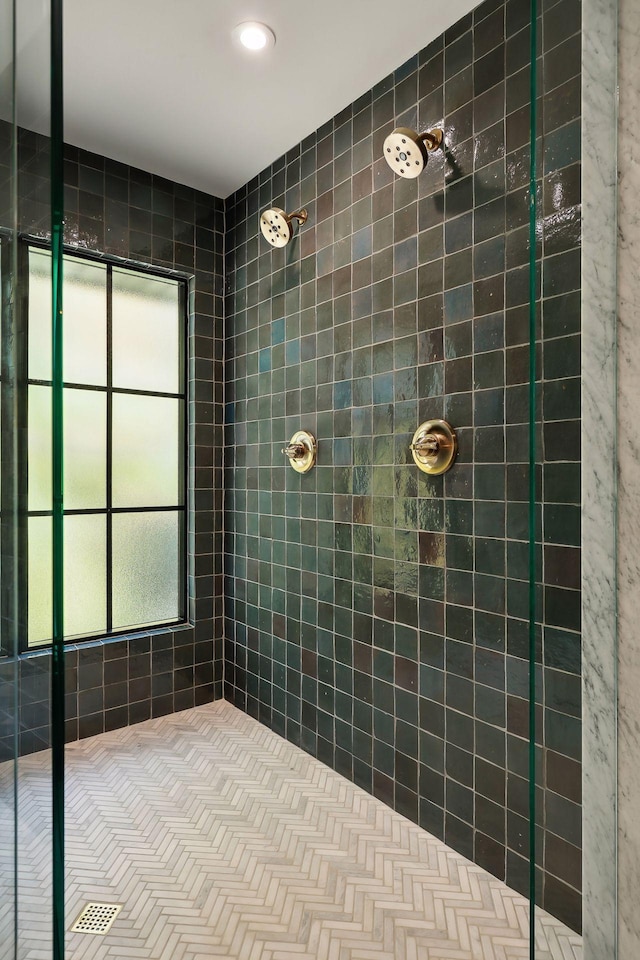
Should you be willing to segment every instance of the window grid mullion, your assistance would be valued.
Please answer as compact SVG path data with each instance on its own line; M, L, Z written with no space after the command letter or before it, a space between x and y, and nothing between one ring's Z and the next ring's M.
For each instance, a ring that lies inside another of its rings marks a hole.
M185 505L167 504L165 505L126 507L114 507L111 511L107 511L107 508L81 508L69 509L64 511L65 516L105 515L109 512L115 515L119 514L134 513L169 512L184 513L186 509ZM28 512L28 517L52 517L52 510L33 510Z
M114 394L152 397L182 400L186 399L186 393L175 393L140 389L117 387L112 386L110 391ZM95 392L107 393L110 389L106 386L71 382L63 382L64 388ZM28 378L28 385L51 387L53 381L34 378Z

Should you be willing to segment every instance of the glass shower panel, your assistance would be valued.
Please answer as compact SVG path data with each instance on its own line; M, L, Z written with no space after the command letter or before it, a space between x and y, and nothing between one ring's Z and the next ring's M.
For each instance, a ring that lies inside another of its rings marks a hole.
M32 286L33 304L40 321L38 376L49 383L62 372L53 373L52 330L59 322L61 310L61 278L57 269L62 224L61 195L61 109L52 93L61 92L61 1L15 3L15 103L16 229L21 239L15 253L14 277L19 292L11 342L3 342L3 366L12 352L16 379L12 408L6 409L3 383L2 434L16 425L15 454L11 463L2 463L2 507L5 511L5 485L15 484L18 531L11 556L15 567L15 605L20 614L16 653L19 658L18 694L20 729L18 752L17 936L14 944L0 939L1 959L40 954L62 960L63 898L63 831L62 774L64 729L63 700L63 655L60 647L32 658L22 655L27 643L29 567L27 514L28 410L27 381L29 370L25 308L29 286L29 272L23 239L32 238L42 246L53 241L54 255L42 254ZM41 554L42 576L31 590L35 621L45 622L53 593L50 555ZM34 487L46 510L52 511L56 488L36 466ZM40 516L40 546L47 544L51 519ZM7 592L3 568L3 599ZM46 505L47 489L52 490Z
M18 527L17 484L1 479L0 550L0 884L0 960L14 960L16 953L17 919L17 876L16 865L17 843L17 768L19 720L18 606L16 600L15 559ZM4 471L15 466L17 435L17 421L14 410L16 380L15 355L10 347L16 320L16 176L14 75L14 5L12 0L0 0L0 321L2 333L0 367L1 466Z
M535 464L535 488L530 490L530 545L536 561L530 572L531 622L529 660L534 679L530 695L535 704L535 747L530 739L531 772L535 779L536 832L532 863L536 881L536 900L533 929L536 960L547 957L561 942L569 955L582 958L582 833L583 813L582 780L581 503L581 164L582 6L566 0L533 4L536 20L528 23L529 41L536 46L535 71L531 85L536 100L530 102L530 141L537 145L529 173L536 192L536 207L530 209L530 276L530 359L530 381L535 374L535 387L530 394L536 406L530 423L531 459Z
M420 257L439 236L446 318L439 348L450 367L439 392L421 393L419 413L450 419L460 434L459 462L430 498L408 488L397 517L410 518L417 498L420 512L421 589L431 608L442 602L442 704L445 840L531 900L532 960L581 955L580 636L580 406L579 351L580 137L579 3L551 0L537 11L524 0L510 0L503 5L486 4L472 15L474 65L457 73L454 37L441 64L449 86L444 183L420 179L421 214L432 207L442 213L429 237L420 232ZM35 15L42 5L0 0L0 66L12 62L13 8L20 10L18 84L26 83L20 106L20 155L14 151L12 70L0 70L0 282L2 286L2 608L0 662L0 960L15 960L16 795L24 804L22 843L34 842L26 827L39 811L43 860L38 897L23 865L20 933L27 950L49 957L52 925L51 802L50 759L46 748L27 765L16 793L16 757L50 744L48 691L34 712L33 693L49 686L50 654L21 660L23 687L19 690L19 646L24 637L22 580L28 580L30 638L46 645L52 636L52 446L51 253L40 249L30 258L29 285L33 321L28 357L16 329L16 160L21 162L20 229L40 239L49 235L49 23ZM113 268L113 487L107 496L105 393L65 388L64 410L68 433L82 439L66 446L65 508L83 511L113 507L113 627L120 630L179 618L180 514L163 509L179 500L177 472L166 472L162 450L180 440L184 409L175 397L134 395L126 390L173 394L181 390L175 364L153 363L144 383L135 358L178 355L177 285ZM104 387L108 378L104 265L69 262L64 344L65 381ZM103 631L106 617L106 514L65 516L65 632L67 636ZM406 584L412 572L406 556L388 573L403 539L382 538L377 541L376 572ZM16 389L28 363L29 385L29 449L22 449ZM29 518L29 563L24 554L27 483L17 483L29 455L29 507L44 514ZM374 439L385 466L394 462L392 429ZM498 45L503 52L492 60L497 82L486 89L480 47L491 57ZM33 771L40 761L44 779L45 804L33 806ZM473 104L454 104L456 79L474 85ZM58 856L56 960L61 960L61 864ZM17 737L20 703L41 721ZM461 207L465 177L472 209Z
M26 280L19 257L18 233L48 236L51 229L51 206L49 200L51 11L59 5L0 0L0 269L2 341L0 363L1 470L0 575L0 960L14 960L27 954L26 938L44 955L51 955L53 907L52 887L50 709L50 660L25 660L19 655L25 642L27 561L26 552L26 436L26 362L22 286ZM44 267L35 296L40 299L42 315L48 318L47 340L51 334L51 299L47 292L50 271ZM33 760L40 772L35 794L29 768ZM38 880L35 884L29 850L36 852ZM39 595L46 596L49 583L39 584ZM36 793L42 802L38 811Z
M538 42L540 27L537 0L533 0L529 9L529 18L521 33L528 56L527 70L529 101L527 105L528 135L521 160L522 172L527 178L528 215L522 228L526 241L527 294L526 305L528 344L527 372L528 466L526 477L527 537L527 596L528 722L528 818L526 839L528 858L528 888L530 903L530 955L534 958L538 943L538 918L546 879L543 860L538 859L540 849L544 844L543 800L539 772L544 761L541 736L545 722L539 699L541 690L540 645L543 608L541 586L542 567L540 559L542 533L541 488L541 462L543 421L540 384L541 370L539 345L540 317L540 280L542 247L540 243L539 214L540 187L539 178L539 161ZM546 939L540 945L546 950L548 946Z

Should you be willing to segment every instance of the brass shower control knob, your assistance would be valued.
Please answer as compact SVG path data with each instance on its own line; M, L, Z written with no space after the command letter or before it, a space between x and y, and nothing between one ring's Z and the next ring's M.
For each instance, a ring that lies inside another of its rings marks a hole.
M410 448L416 465L424 472L431 475L441 475L450 469L455 459L457 451L457 440L455 432L449 424L442 420L430 420L421 424L415 432Z
M300 473L306 473L316 464L317 450L317 446L316 441L312 434L302 429L294 434L289 444L281 450L288 458L293 469Z

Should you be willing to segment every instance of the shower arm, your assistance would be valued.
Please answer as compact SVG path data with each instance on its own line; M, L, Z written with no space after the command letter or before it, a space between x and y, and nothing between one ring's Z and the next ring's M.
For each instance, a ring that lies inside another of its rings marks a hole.
M298 220L300 224L304 224L307 220L308 216L308 212L304 207L299 210L288 215L290 220L294 219L294 218Z
M434 129L418 135L418 139L423 140L428 150L436 150L443 144L443 131L438 128Z

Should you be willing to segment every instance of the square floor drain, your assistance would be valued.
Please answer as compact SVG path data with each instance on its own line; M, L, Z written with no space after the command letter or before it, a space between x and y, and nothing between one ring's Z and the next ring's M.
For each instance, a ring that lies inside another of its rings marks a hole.
M122 910L122 905L103 903L88 903L83 909L71 928L71 932L77 932L89 934L105 935L108 931L118 914Z

